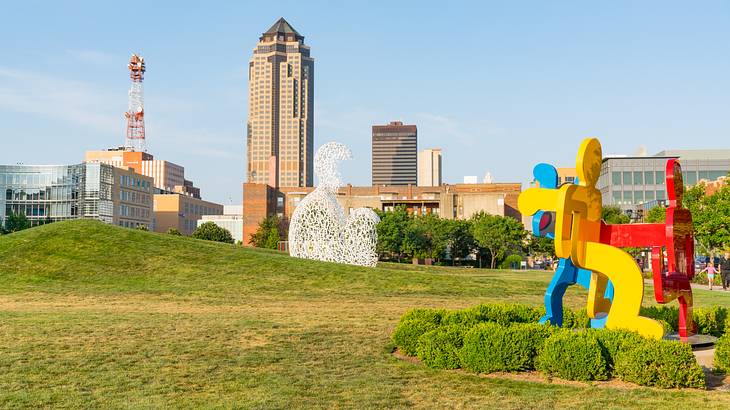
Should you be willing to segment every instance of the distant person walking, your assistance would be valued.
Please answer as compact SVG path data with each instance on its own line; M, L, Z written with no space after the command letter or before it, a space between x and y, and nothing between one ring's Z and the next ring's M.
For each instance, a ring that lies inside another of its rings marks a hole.
M720 272L722 277L723 287L724 290L727 290L728 287L730 287L730 251L726 251L720 265Z
M713 283L715 275L718 271L717 270L711 262L708 262L707 265L700 273L707 272L709 290L713 290Z

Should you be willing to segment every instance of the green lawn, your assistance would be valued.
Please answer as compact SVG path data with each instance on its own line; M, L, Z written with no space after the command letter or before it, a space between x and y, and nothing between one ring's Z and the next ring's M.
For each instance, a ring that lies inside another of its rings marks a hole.
M588 385L566 385L485 378L456 371L437 371L392 357L390 335L401 314L411 307L464 307L483 302L512 301L539 304L551 274L542 272L511 272L448 268L419 268L389 264L370 269L295 259L272 251L246 249L180 237L129 230L90 221L55 223L0 238L0 407L404 407L474 407L533 408L587 407L591 408L664 407L673 402L702 408L730 406L730 393L715 391L668 391L646 388L615 389ZM697 306L730 305L730 293L698 291L695 297ZM586 292L570 288L566 304L578 308L584 303Z

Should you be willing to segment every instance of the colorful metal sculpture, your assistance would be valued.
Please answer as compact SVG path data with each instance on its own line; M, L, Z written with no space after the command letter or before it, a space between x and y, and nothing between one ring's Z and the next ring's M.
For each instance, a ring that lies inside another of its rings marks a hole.
M637 331L646 336L660 339L663 335L663 327L659 322L639 315L643 294L644 285L641 271L629 254L618 248L601 242L601 193L595 187L599 177L602 159L601 143L593 137L582 142L576 158L576 167L579 183L562 185L556 189L530 188L521 194L518 201L519 211L526 215L533 215L540 211L555 212L555 230L554 235L556 257L569 258L576 267L591 271L591 281L587 309L590 315L595 315L600 312L607 312L606 321L606 328L621 328ZM604 298L609 279L615 288L613 303Z
M610 225L601 224L601 242L618 247L650 247L652 252L652 265L655 300L662 304L677 300L680 306L679 313L679 338L686 338L694 334L695 330L692 318L692 309L693 301L690 281L694 275L694 243L691 212L682 206L682 198L684 191L680 164L676 159L669 159L666 165L666 184L668 200L665 223L653 223ZM667 261L664 265L665 252Z
M556 326L563 327L563 297L568 287L577 284L590 290L591 272L587 270L575 267L569 258L560 258L556 271L545 293L544 299L545 315L540 319L540 323L549 323ZM554 213L540 210L534 215L532 221L533 235L541 237L554 238ZM550 164L540 163L534 167L533 174L540 188L549 189L558 189L558 174L556 168ZM591 328L603 328L608 311L595 314L591 320ZM613 300L613 287L609 283L603 297L609 300Z

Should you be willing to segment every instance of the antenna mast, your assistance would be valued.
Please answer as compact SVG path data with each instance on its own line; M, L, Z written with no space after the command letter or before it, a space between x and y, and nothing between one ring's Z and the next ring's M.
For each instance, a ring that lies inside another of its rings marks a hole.
M127 121L125 149L133 151L146 151L145 129L144 122L143 90L142 83L145 71L145 63L143 58L135 54L132 54L128 67L130 71L130 77L132 81L131 87L128 94L129 96L128 110L125 114Z

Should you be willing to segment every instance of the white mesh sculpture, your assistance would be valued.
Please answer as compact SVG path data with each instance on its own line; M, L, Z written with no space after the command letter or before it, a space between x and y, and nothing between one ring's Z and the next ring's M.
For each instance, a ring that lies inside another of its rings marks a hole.
M351 152L344 144L329 142L318 149L314 159L314 171L319 180L317 188L303 199L293 213L289 228L289 251L291 256L309 259L373 267L377 262L376 246L377 242L376 226L380 221L378 216L369 208L359 208L352 211L347 219L344 210L337 201L337 192L341 184L338 162L352 158Z

